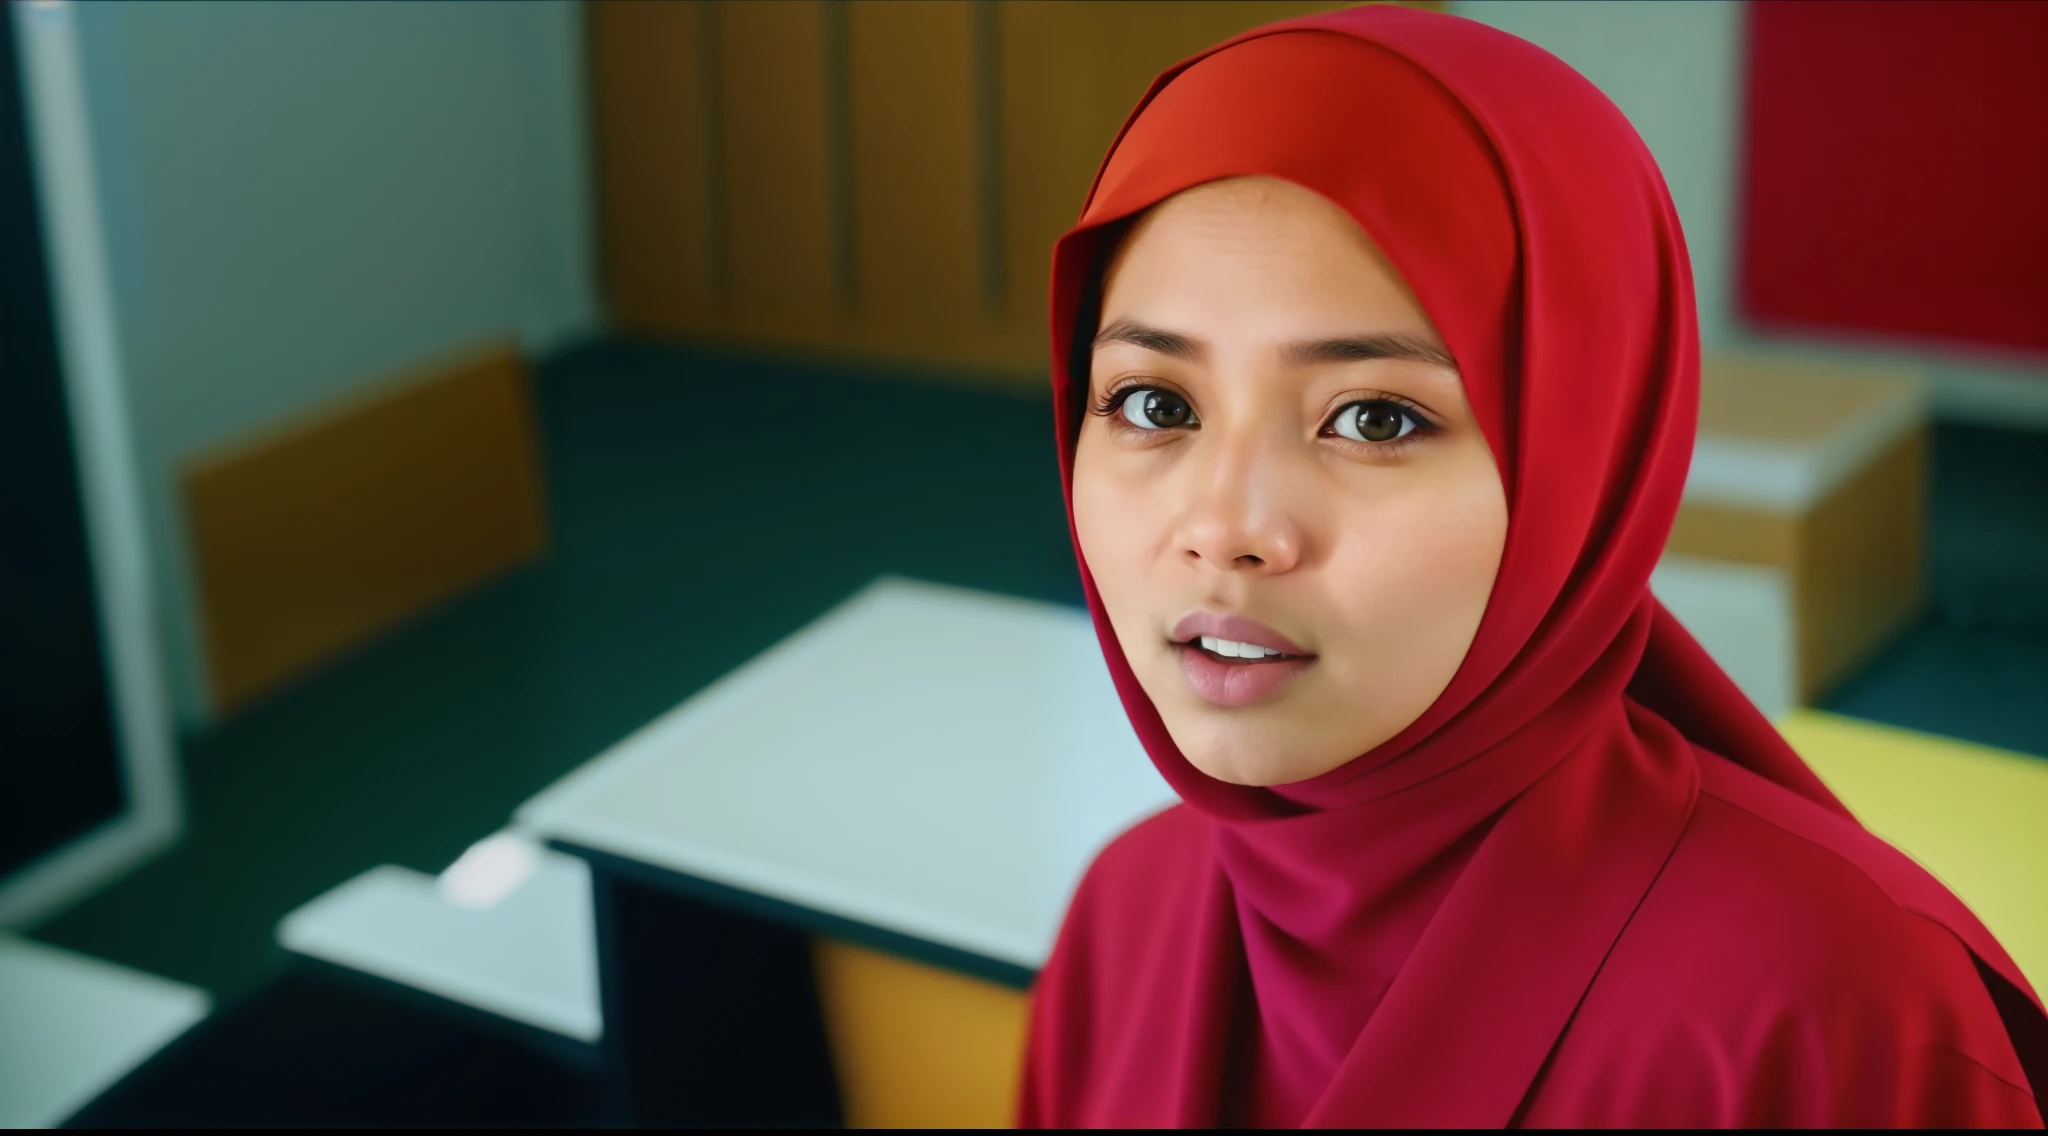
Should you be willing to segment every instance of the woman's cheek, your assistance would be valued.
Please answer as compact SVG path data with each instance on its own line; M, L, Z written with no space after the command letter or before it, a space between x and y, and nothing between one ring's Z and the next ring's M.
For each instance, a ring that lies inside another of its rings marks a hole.
M1415 628L1421 671L1429 676L1431 701L1451 679L1469 650L1489 600L1501 558L1506 532L1506 506L1504 494L1489 462L1437 495L1434 525L1420 530L1426 535L1414 548L1411 563L1418 611L1431 613L1427 625Z
M1126 597L1143 592L1142 569L1133 550L1144 540L1142 529L1147 511L1135 489L1116 480L1113 470L1103 468L1107 456L1098 453L1085 432L1076 456L1073 486L1074 521L1083 559L1113 624L1122 639L1129 614L1123 602Z
M1330 567L1337 586L1328 589L1347 610L1340 620L1363 673L1352 676L1386 692L1407 691L1431 701L1458 667L1471 643L1492 588L1505 535L1505 502L1497 485L1431 481L1395 496L1382 492L1361 503L1343 527L1349 534Z

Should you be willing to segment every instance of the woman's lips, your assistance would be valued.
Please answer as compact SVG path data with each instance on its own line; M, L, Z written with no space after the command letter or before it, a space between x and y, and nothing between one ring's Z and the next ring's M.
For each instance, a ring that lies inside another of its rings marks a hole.
M1199 611L1186 615L1174 625L1170 638L1179 654L1183 673L1196 696L1219 707L1244 707L1270 698L1315 663L1315 655L1261 622L1244 615ZM1257 659L1225 657L1203 649L1199 642L1204 636L1257 646L1284 653Z
M1189 614L1177 622L1169 636L1174 643L1183 644L1208 636L1261 646L1290 655L1307 656L1310 652L1261 622L1244 615L1198 611Z
M1223 659L1201 648L1198 643L1180 643L1176 645L1184 675L1193 691L1206 702L1223 707L1240 707L1253 704L1271 697L1315 663L1314 656L1284 656L1259 659Z

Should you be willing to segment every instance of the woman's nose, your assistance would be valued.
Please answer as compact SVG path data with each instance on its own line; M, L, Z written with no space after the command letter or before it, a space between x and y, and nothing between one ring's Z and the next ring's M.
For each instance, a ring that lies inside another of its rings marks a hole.
M1187 496L1176 525L1175 540L1184 558L1220 570L1278 573L1290 570L1301 560L1305 531L1298 519L1304 489L1284 458L1257 444L1218 442L1188 455L1183 468L1188 475Z

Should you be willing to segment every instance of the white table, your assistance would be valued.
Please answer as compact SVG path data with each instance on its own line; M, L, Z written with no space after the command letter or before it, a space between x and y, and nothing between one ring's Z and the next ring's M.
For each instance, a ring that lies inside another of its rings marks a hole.
M55 1127L208 1015L211 1000L204 990L63 949L0 933L0 1128Z
M602 1035L588 870L582 862L560 853L543 852L522 879L485 903L452 903L443 879L395 865L375 867L290 913L277 927L278 944L295 954L420 991L583 1045L595 1045Z
M1095 853L1124 828L1175 800L1141 748L1117 699L1087 614L1077 609L886 577L617 745L520 808L515 826L591 864L602 1004L604 1065L615 1082L621 1121L645 1125L833 1124L839 1109L813 983L808 936L819 933L1021 988L1044 965L1072 890Z
M1095 852L1124 828L1175 799L1140 747L1115 694L1089 618L1079 609L885 577L528 802L517 814L518 827L580 851L601 853L733 889L812 915L818 929L879 931L890 946L906 938L1029 974L1043 965L1072 889Z

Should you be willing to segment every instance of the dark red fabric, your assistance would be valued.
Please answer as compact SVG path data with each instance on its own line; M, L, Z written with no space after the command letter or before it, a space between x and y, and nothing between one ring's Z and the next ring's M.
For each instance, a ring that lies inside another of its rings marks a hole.
M1765 1L1748 6L1747 93L1742 191L1739 302L1744 318L1768 327L1832 329L2048 351L2048 122L2048 4L1949 0L1807 3Z
M1388 254L1448 340L1505 481L1511 521L1498 580L1471 650L1448 689L1412 728L1329 774L1280 789L1237 787L1205 777L1180 755L1121 653L1084 560L1083 584L1113 679L1146 751L1185 801L1115 840L1086 874L1034 996L1020 1120L1027 1125L1381 1124L2040 1121L1996 994L2021 1032L2042 1022L2038 1000L1982 925L1930 877L1861 829L1647 589L1680 498L1695 424L1698 358L1689 269L1676 217L1653 161L1617 109L1571 69L1527 43L1459 17L1372 6L1262 28L1166 72L1132 115L1054 260L1052 323L1060 455L1069 490L1085 374L1068 374L1106 233L1174 192L1219 177L1252 173L1294 180L1342 205ZM2048 1078L2048 1048L2027 1052L2036 1079Z

